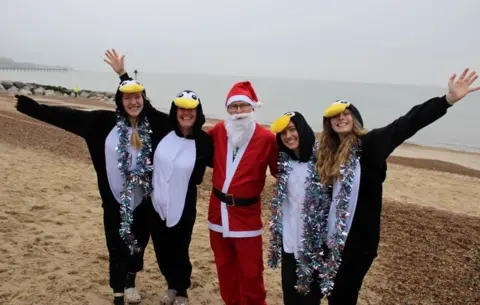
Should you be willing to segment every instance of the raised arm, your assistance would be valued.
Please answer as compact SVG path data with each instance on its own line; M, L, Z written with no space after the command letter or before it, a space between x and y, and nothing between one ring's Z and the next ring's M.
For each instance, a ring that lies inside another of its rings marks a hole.
M474 88L469 87L478 77L474 71L467 76L468 70L466 68L457 81L455 81L455 73L450 79L448 85L448 95L433 98L421 104L414 106L409 112L383 128L374 129L364 136L364 147L372 149L371 153L382 160L387 159L394 149L417 133L418 131L434 122L446 114L449 107L459 101L468 94L475 91L480 90L480 87Z
M82 137L86 138L93 125L95 114L97 112L91 111L86 111L74 109L62 106L51 106L39 104L38 102L24 95L16 95L17 102L16 107L18 111L34 118L55 126Z
M124 55L119 56L115 50L116 49L106 50L104 61L112 67L119 77L121 82L132 79L125 70ZM146 114L153 128L157 126L161 128L169 128L168 114L158 110L149 102L147 107L145 108Z

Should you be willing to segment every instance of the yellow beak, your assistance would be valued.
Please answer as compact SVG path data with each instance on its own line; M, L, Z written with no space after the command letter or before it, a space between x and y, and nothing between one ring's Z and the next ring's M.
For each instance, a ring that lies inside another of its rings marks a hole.
M187 98L175 98L174 100L174 104L178 107L186 109L195 109L199 104L198 100L191 99Z
M328 118L331 117L332 117L341 113L351 104L348 103L333 103L326 109L323 116Z
M279 133L283 131L288 125L290 123L291 117L292 116L287 115L283 115L272 123L270 127L270 131L271 131L274 133Z
M141 92L144 90L144 86L137 84L128 84L130 85L126 85L119 88L120 91L124 93L136 93Z

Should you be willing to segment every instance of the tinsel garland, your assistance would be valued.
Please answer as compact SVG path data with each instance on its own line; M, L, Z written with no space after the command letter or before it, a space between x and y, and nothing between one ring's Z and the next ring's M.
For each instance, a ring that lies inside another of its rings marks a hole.
M292 169L290 157L285 152L280 152L277 167L277 182L275 186L275 190L276 196L273 197L271 205L272 213L269 227L271 235L269 254L268 265L275 270L281 260L282 245L283 223L282 224L283 217L282 204L286 197L286 191L288 179Z
M332 239L328 239L328 213L332 200L332 185L320 185L320 205L323 209L317 209L316 215L306 218L306 222L324 221L324 225L321 234L321 242L316 244L318 253L322 253L322 257L318 256L319 261L312 264L312 269L318 270L318 280L322 294L329 296L334 286L334 280L338 270L342 261L342 254L345 244L347 236L346 229L346 222L349 216L348 212L349 200L355 177L355 169L360 159L361 142L358 140L350 149L348 160L340 166L340 178L341 188L339 194L333 199L336 203L336 215L335 232ZM324 256L321 247L325 240L328 247L328 255ZM308 228L316 224L307 224ZM312 242L319 242L311 238Z
M313 156L316 158L309 162L308 168L307 185L305 192L305 197L301 215L304 228L302 234L302 250L298 252L297 267L297 284L295 287L299 293L307 294L310 290L311 284L313 280L313 274L321 268L324 255L322 245L326 237L329 206L323 198L331 192L331 185L320 184L320 178L316 166L318 142L314 149Z
M137 156L136 167L134 170L130 170L131 160L131 156L128 150L131 141L129 135L127 119L117 111L117 119L116 128L119 135L119 141L115 150L119 153L118 164L120 172L124 181L123 190L120 194L121 201L120 206L121 223L120 224L120 236L125 242L131 254L141 250L132 232L133 212L130 205L132 198L132 194L136 186L141 186L144 192L144 196L149 196L152 191L152 184L148 173L153 170L151 157L152 151L152 147L150 135L152 132L147 118L145 117L137 127L137 131L141 141L142 147Z
M305 197L301 215L303 223L302 241L302 250L298 253L297 266L297 291L303 294L308 294L314 277L314 273L317 273L319 285L322 293L328 296L332 291L335 276L341 263L341 256L344 248L347 235L345 231L348 215L347 210L354 177L355 169L360 157L360 141L357 141L350 149L348 160L340 167L340 180L342 184L341 190L336 198L336 231L332 240L328 240L328 216L331 203L333 186L329 184L321 184L316 166L316 158L318 147L318 142L314 144L312 156L308 163L308 173L306 183ZM272 268L276 268L281 260L282 242L282 223L283 217L282 204L286 197L286 188L291 169L291 158L286 154L281 152L278 164L278 178L275 190L275 195L272 201L272 214L270 224L271 239L268 264ZM328 257L324 252L322 245L328 245L329 250Z
M277 177L278 177L275 189L275 196L273 197L271 206L272 210L270 225L271 238L270 242L269 257L268 263L271 268L275 269L281 260L283 228L283 216L282 205L286 197L286 193L287 183L292 169L291 162L291 158L285 153L281 152L279 157L278 166L278 172ZM306 178L307 188L312 190L312 193L319 185L319 180L317 172L315 168L316 158L316 152L318 148L318 142L317 140L312 148L312 155L308 163L309 176ZM312 195L311 200L319 202Z

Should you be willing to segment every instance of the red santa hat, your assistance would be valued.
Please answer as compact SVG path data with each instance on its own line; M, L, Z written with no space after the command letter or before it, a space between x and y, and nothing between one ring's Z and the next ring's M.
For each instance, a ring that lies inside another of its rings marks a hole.
M227 96L227 99L225 105L227 107L232 103L236 101L241 101L246 102L253 106L254 108L258 108L262 106L262 102L259 102L256 94L250 82L248 80L243 82L239 82L234 84Z

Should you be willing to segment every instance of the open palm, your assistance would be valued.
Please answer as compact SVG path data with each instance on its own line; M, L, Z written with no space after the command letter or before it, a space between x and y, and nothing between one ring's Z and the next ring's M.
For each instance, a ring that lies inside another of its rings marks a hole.
M106 58L104 60L106 63L110 65L115 72L119 75L121 75L125 73L125 69L124 60L125 55L119 56L115 50L116 49L110 49L112 50L107 50L105 53Z
M455 79L457 74L453 74L449 80L448 85L448 89L447 100L452 104L456 103L468 94L475 91L480 90L480 86L472 88L470 87L475 81L478 77L475 71L473 71L467 75L469 70L467 67L456 81Z

